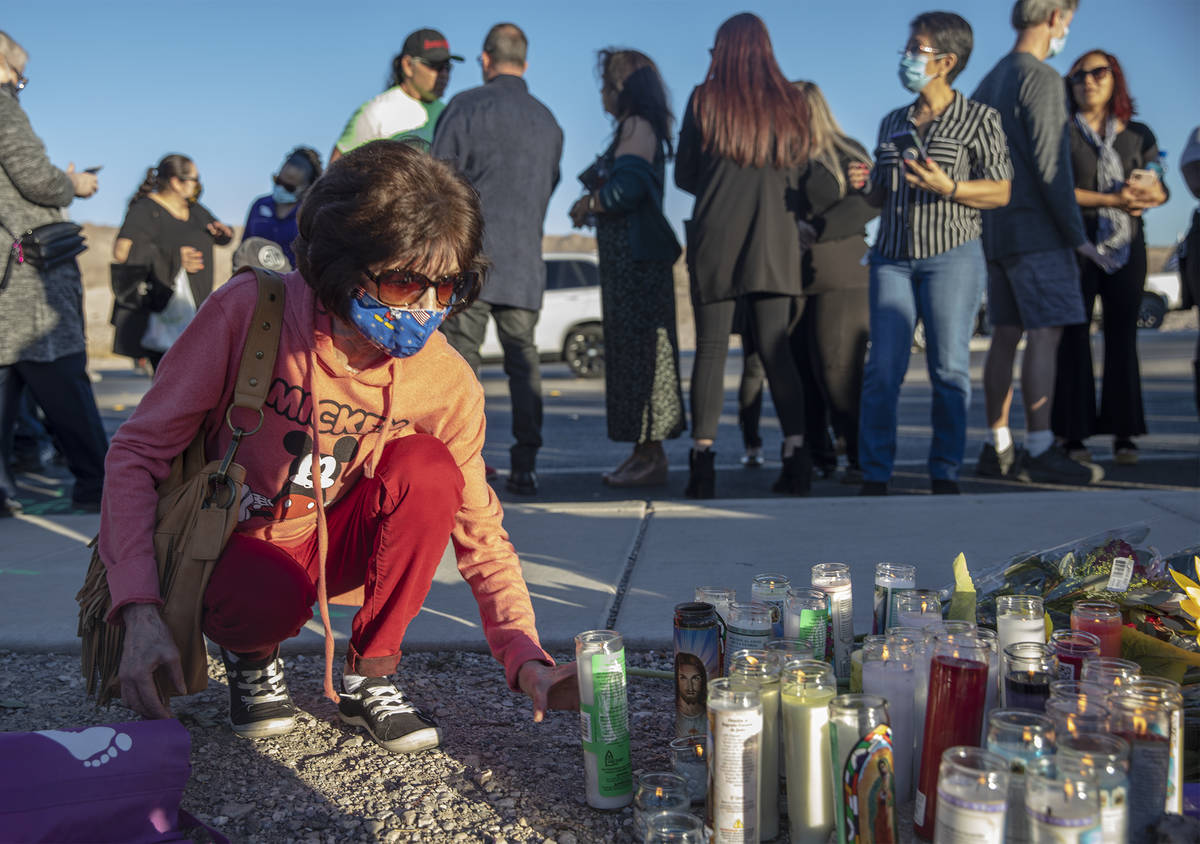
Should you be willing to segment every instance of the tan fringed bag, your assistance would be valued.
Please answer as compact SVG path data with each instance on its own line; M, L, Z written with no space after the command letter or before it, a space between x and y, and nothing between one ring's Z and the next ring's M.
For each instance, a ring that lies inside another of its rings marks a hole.
M205 432L201 430L185 451L173 460L168 477L159 485L154 540L163 618L180 653L187 695L207 688L207 652L201 628L203 597L211 573L237 523L245 469L234 461L241 439L257 432L263 423L262 407L269 388L278 351L284 305L284 287L281 275L253 267L258 283L258 298L240 363L232 401L224 417L234 436L222 461L205 461L204 449ZM96 548L98 537L90 543L93 553L83 587L75 598L80 606L78 633L82 641L81 667L89 695L95 694L98 706L119 695L119 670L126 628L106 621L112 604L105 567ZM236 426L231 419L233 408L242 408L258 414L257 424L249 431ZM161 698L165 701L175 692L165 671L159 668L154 677Z

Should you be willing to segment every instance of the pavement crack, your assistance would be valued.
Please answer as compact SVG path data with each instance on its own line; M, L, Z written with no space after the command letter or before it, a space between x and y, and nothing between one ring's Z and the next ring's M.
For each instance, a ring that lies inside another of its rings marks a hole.
M1190 521L1200 523L1200 519L1198 519L1196 514L1183 509L1170 506L1152 496L1144 496L1143 501L1148 504L1172 515L1186 519Z
M643 515L626 560L606 617L605 629L615 629L617 621L627 589L638 560L642 546L655 512L653 501L646 501Z

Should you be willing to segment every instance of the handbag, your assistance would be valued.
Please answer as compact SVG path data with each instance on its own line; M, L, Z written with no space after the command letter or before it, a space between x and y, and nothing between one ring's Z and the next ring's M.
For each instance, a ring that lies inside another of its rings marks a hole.
M113 724L68 730L0 733L0 828L5 842L155 842L192 840L184 831L203 826L218 844L229 844L227 839L180 808L182 794L190 776L190 734L177 719L164 719Z
M180 654L187 695L207 688L207 651L201 630L203 597L211 573L237 523L245 474L245 468L234 462L241 440L261 429L264 403L276 360L284 308L284 286L280 275L256 267L258 296L238 371L233 398L224 415L234 437L222 461L206 461L204 450L205 431L201 429L185 451L174 459L167 477L159 486L153 543L162 605L161 614ZM81 639L81 667L89 696L94 694L100 706L119 694L118 676L124 638L124 625L107 621L112 604L105 567L98 553L96 536L89 545L94 549L83 586L76 597L80 609L77 633ZM233 408L243 408L257 414L258 422L250 431L233 424ZM155 684L164 703L175 692L164 668L155 672Z
M39 270L47 270L67 261L86 250L85 238L81 234L81 226L69 221L57 221L29 229L18 237L1 222L0 226L12 239L4 274L0 282L0 292L7 288L14 263L27 263Z
M183 333L196 313L196 307L186 271L181 268L176 275L173 292L166 306L160 311L150 313L145 331L139 341L144 349L155 352L165 353Z
M174 288L159 280L150 266L135 264L110 264L110 282L116 304L120 307L136 311L161 312L168 304L174 293Z

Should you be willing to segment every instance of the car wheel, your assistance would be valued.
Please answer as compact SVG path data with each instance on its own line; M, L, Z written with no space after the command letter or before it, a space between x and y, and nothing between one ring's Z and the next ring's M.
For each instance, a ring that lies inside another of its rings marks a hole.
M1167 309L1164 299L1156 293L1150 292L1144 292L1140 302L1137 318L1137 328L1158 329L1163 323Z
M592 379L604 377L604 343L602 326L598 324L586 324L575 328L568 335L565 341L563 351L563 359L576 377Z

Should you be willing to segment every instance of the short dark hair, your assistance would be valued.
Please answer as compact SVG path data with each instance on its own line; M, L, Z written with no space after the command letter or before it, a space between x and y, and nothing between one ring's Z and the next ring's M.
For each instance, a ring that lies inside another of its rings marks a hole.
M285 166L289 164L308 171L308 181L310 185L318 179L322 172L322 165L320 155L315 149L305 146L297 146L288 154L284 161Z
M433 262L454 262L460 271L476 270L481 280L487 264L482 257L483 222L477 193L467 181L446 165L400 141L377 140L361 146L334 162L306 194L298 216L299 233L293 244L297 268L327 310L346 319L351 292L362 283L363 271L377 264L414 268ZM452 312L464 310L478 295L480 283L462 293Z
M528 42L524 33L516 24L504 22L494 25L488 32L483 45L483 52L487 54L495 64L525 65L526 61Z
M936 11L921 14L914 18L910 24L911 31L928 36L932 46L940 53L956 55L957 61L947 76L947 83L951 84L966 66L973 48L973 33L968 21L953 12Z

